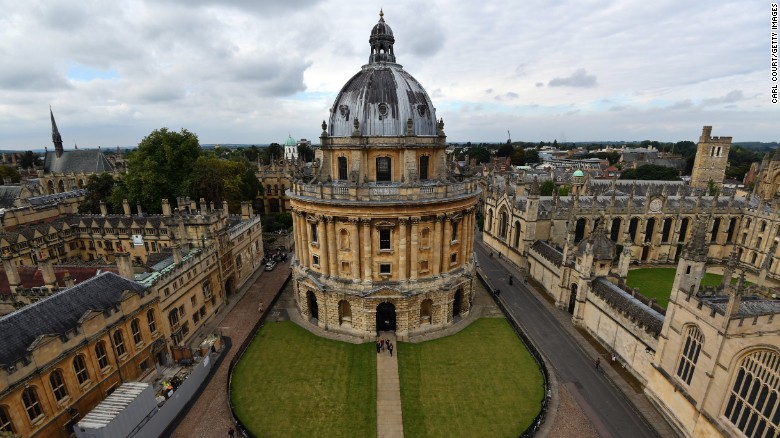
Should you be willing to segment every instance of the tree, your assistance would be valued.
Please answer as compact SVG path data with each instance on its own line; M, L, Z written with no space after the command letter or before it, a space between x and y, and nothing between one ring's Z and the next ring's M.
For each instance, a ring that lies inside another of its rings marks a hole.
M264 157L263 158L265 163L270 163L270 160L278 160L284 157L284 149L280 144L276 143L272 143L264 149L263 153Z
M21 176L19 172L16 168L12 166L0 165L0 180L1 178L4 184L7 178L11 183L19 183L21 179Z
M526 163L525 158L524 151L523 147L519 146L514 149L514 150L511 156L511 164L516 166L523 165Z
M253 168L249 162L242 158L235 160L226 160L211 156L203 156L198 158L194 164L188 190L190 195L196 199L204 198L207 202L220 205L226 200L231 211L237 212L241 201L254 201L257 195L260 184L255 175Z
M553 180L545 180L540 186L540 195L543 196L552 196L553 192L555 188L555 184Z
M298 155L299 159L305 162L310 162L314 161L315 154L311 147L307 144L304 143L297 146Z
M139 202L145 211L152 213L161 213L161 199L165 198L171 200L188 195L189 181L191 177L194 164L202 154L197 135L184 129L179 132L170 131L165 127L152 132L139 142L138 149L128 155L128 169L123 185L118 186L113 196L122 195L126 196L132 206Z
M39 156L31 151L26 151L22 156L19 162L19 164L22 169L28 169L32 168L36 166L40 166L41 160Z
M534 163L538 163L539 161L539 155L537 150L533 148L528 148L524 150L524 159L526 164Z
M719 194L720 193L720 189L714 181L710 178L708 181L707 188L707 195L710 196L715 196Z
M679 181L678 171L675 168L650 164L640 166L635 169L630 169L624 170L621 174L620 179L627 180L654 180Z
M466 154L470 158L476 158L478 163L486 163L490 162L491 155L489 150L483 146L479 146L477 147L470 147Z
M112 211L117 211L110 199L115 186L115 181L111 173L103 173L90 175L85 188L87 192L85 199L79 206L79 213L86 214L100 214L100 201L107 201L107 209L110 205Z
M511 143L507 142L499 147L496 153L497 158L498 157L505 157L512 156L513 152L514 152L514 148Z

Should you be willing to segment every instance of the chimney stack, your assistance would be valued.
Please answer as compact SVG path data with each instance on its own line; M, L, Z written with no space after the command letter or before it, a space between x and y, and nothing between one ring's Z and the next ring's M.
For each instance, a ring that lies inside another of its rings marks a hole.
M143 213L142 208L140 203L141 202L137 203L137 211L138 217L143 217Z
M242 220L246 220L251 218L253 215L252 206L251 202L247 201L242 201L241 204L241 208Z
M38 266L41 271L45 285L48 289L52 290L57 287L57 282L55 272L51 260L47 259L39 258L38 262Z
M123 199L123 209L124 215L129 216L131 215L131 212L129 202L127 199Z
M65 284L66 287L72 287L75 285L75 281L73 277L70 276L69 272L66 271L64 274L63 280Z
M208 206L205 199L201 197L199 200L199 205L200 213L202 214L206 214L208 210Z
M105 201L101 200L100 203L100 209L101 215L105 217L108 213L107 211L107 207Z
M162 199L162 214L167 217L171 216L171 207L169 203L168 199Z
M135 280L134 272L129 252L119 252L119 251L115 253L115 257L116 263L120 276L126 279L131 280Z

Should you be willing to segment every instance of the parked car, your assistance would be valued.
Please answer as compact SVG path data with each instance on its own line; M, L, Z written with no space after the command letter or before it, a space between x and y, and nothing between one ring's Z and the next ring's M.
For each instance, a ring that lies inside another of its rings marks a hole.
M275 261L271 261L267 263L266 262L265 269L266 271L270 271L274 269L276 265L276 263Z

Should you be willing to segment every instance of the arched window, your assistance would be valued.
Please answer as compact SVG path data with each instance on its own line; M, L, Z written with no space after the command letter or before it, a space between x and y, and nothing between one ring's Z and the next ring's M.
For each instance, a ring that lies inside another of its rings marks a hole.
M639 223L639 218L634 217L630 220L629 227L629 235L631 243L636 241L636 235Z
M726 241L728 242L732 242L733 240L733 235L736 228L736 218L731 218L729 222L729 225L727 230L727 234Z
M65 191L65 185L63 180L60 180L58 183L58 193L66 192Z
M116 330L113 335L114 346L117 356L120 357L126 354L126 349L124 345L123 335L121 330Z
M508 220L508 216L506 212L505 211L501 211L500 216L500 235L501 239L506 240L507 236Z
M0 406L0 432L7 432L11 434L15 434L15 430L9 414L7 408L4 406Z
M689 326L686 332L684 344L680 354L680 358L676 374L687 384L690 384L700 352L703 341L703 337L698 328L694 326Z
M458 230L459 222L457 221L452 221L451 224L451 241L453 241L453 242L458 240Z
M651 242L653 237L655 222L655 218L649 218L646 223L645 236L644 241L647 242Z
M732 424L748 437L780 436L780 406L778 402L778 394L780 390L780 355L776 352L768 350L760 350L752 353L740 360L735 375L732 389L725 408L724 415Z
M173 331L177 329L179 325L179 315L178 308L174 308L169 312L168 316L169 324L171 328L172 332Z
M76 355L73 361L73 366L79 385L82 385L88 382L90 379L89 373L86 364L86 362L83 355Z
M55 192L55 184L53 180L49 180L47 184L49 194L54 194Z
M760 223L760 227L759 231L761 232L764 232L766 228L766 223L765 221L761 221Z
M347 158L345 157L338 157L337 159L338 175L338 179L341 180L347 180L348 178L348 173Z
M135 318L131 323L131 330L134 343L137 345L141 343L143 339L140 327L140 323L139 319Z
M757 260L757 256L758 254L754 252L752 255L751 262L751 264L755 265Z
M54 396L58 403L68 396L68 391L63 378L62 371L56 368L50 375L50 383Z
M275 184L274 187L274 195L278 195L279 193L279 189L278 184Z
M427 180L429 172L429 156L425 155L419 157L419 180Z
M518 221L517 220L514 224L514 242L513 246L516 248L520 247L519 246L521 230L520 222Z
M44 413L35 387L30 386L23 390L22 396L22 400L29 419L31 423L35 423L38 419L42 417Z
M98 341L95 346L95 353L98 363L100 370L106 369L110 365L104 341Z
M148 326L150 331L152 334L156 332L157 331L156 324L155 314L153 309L149 309L146 314Z
M750 227L751 223L751 218L749 218L746 220L745 227L747 230Z
M486 219L485 225L484 227L485 231L490 232L488 233L492 232L492 220L493 218L492 209L488 209Z

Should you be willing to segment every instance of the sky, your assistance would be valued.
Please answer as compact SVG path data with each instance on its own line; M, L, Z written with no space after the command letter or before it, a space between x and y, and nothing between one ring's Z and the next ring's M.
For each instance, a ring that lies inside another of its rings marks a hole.
M49 109L51 105L66 148L134 146L156 128L187 129L197 134L202 144L238 143L253 144L283 143L290 136L318 141L320 127L341 87L369 60L368 36L381 8L394 33L396 60L427 89L450 142L504 142L509 134L514 141L697 141L703 125L712 125L714 136L732 136L734 141L779 141L780 107L770 101L770 3L762 1L596 0L564 1L537 0L365 1L327 0L170 0L142 1L0 0L0 149L23 150L52 147Z

